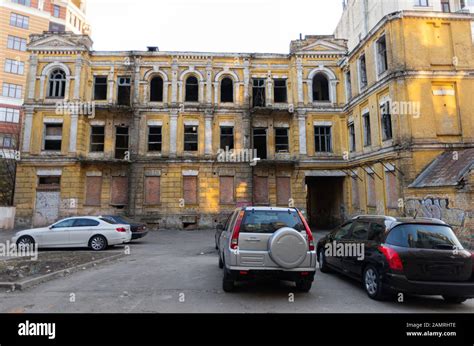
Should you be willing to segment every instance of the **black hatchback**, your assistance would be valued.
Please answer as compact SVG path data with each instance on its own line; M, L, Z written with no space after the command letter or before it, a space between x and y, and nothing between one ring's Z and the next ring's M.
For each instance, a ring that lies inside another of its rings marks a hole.
M470 298L474 298L474 254L464 249L450 226L440 220L424 218L397 218L385 216L367 216L356 217L337 228L320 240L317 245L318 260L321 272L327 273L333 270L362 281L369 298L380 300L393 293L403 293L423 295L441 295L449 303L461 303Z

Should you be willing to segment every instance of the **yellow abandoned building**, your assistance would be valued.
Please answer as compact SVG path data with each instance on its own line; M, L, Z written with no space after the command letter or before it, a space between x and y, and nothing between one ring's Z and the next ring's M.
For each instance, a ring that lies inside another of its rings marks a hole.
M32 35L28 50L31 54L25 105L21 160L18 166L15 195L18 225L44 225L66 216L75 215L123 213L161 228L210 228L225 219L234 208L245 205L294 206L303 209L314 228L327 229L356 214L420 215L440 217L453 224L465 243L472 238L474 175L471 170L474 159L474 48L471 33L472 14L399 11L384 17L354 49L348 52L347 41L330 36L308 36L291 42L289 54L161 52L155 46L143 51L104 52L92 50L92 42L88 36L69 33Z

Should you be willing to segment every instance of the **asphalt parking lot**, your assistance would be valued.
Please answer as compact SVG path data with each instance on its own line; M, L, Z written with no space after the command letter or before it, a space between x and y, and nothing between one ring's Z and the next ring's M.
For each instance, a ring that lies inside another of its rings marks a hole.
M214 231L154 231L142 239L130 244L130 254L116 261L104 264L38 285L23 291L0 292L0 312L23 313L81 312L104 313L198 312L219 313L231 312L286 313L356 313L409 313L413 312L470 313L474 312L474 299L460 305L446 304L441 297L405 297L404 303L371 301L357 282L337 274L324 274L318 271L310 293L298 293L292 283L267 282L241 286L233 293L224 293L221 287L222 272L218 267L218 259L214 244ZM124 247L116 247L112 251L128 250ZM4 241L10 235L2 234L0 241ZM316 234L317 239L323 234Z

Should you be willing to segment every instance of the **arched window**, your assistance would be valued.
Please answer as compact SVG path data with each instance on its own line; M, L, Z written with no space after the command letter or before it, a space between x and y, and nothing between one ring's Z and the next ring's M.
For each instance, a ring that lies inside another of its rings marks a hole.
M230 103L234 102L233 89L233 82L231 78L227 77L226 77L222 79L221 84L221 94L220 98L222 103Z
M313 101L317 102L320 101L330 101L329 92L329 84L328 80L324 74L320 73L319 73L314 76L313 81Z
M163 79L159 76L152 78L150 85L150 101L153 102L163 102Z
M50 75L49 82L49 86L48 97L55 98L64 98L65 94L66 80L66 75L64 71L60 69L54 69Z
M195 76L191 76L186 79L186 86L185 101L188 102L198 102L199 100L199 90L198 81L196 77Z

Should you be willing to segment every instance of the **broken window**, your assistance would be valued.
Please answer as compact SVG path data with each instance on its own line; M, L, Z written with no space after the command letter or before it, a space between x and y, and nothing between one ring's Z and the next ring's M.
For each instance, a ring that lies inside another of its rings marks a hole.
M265 83L265 79L254 79L253 82L253 107L265 107L266 103Z
M121 160L126 160L129 149L129 128L125 126L117 126L116 128L115 149L115 158Z
M318 152L331 152L332 150L331 126L316 126L314 127L315 139L315 151Z
M234 102L233 97L234 90L233 89L233 82L231 78L227 77L222 79L221 84L221 102L224 103L230 103Z
M349 71L348 70L345 74L345 78L346 94L346 98L347 102L351 99L352 95L352 87L351 76L351 72Z
M230 126L224 126L220 127L220 149L225 150L233 150L234 148L234 128Z
M275 128L275 149L277 153L288 153L289 151L289 143L288 128Z
M255 176L253 180L253 192L254 204L258 205L267 204L269 203L268 186L268 177L263 177Z
M286 103L287 101L287 87L286 80L284 79L275 79L274 82L274 102L277 103Z
M128 204L128 178L121 176L113 176L111 183L111 204L114 206L124 206Z
M64 98L65 94L66 80L66 75L64 71L60 69L54 69L50 75L49 82L48 98Z
M199 100L199 89L198 80L195 76L191 76L186 79L186 82L185 102L198 102Z
M103 76L97 76L95 77L94 78L94 100L106 100L107 98L107 77Z
M386 40L385 36L382 36L381 38L377 40L376 44L377 56L377 64L378 74L381 74L387 70L388 66L387 48L386 44Z
M365 55L366 54L361 55L358 61L359 75L359 80L360 88L362 89L366 87L367 87L368 82L367 79L366 60Z
M221 176L219 182L219 194L220 204L234 204L235 202L234 189L234 177L231 176L227 177Z
M187 151L198 151L198 126L196 125L185 125L184 130L184 150Z
M317 73L313 78L313 101L317 102L324 101L330 101L329 92L329 82L325 75L321 73Z
M348 126L349 138L349 148L350 152L354 152L356 148L356 140L354 123L350 123Z
M392 139L393 135L392 130L392 124L390 110L390 103L391 102L387 101L380 107L382 116L381 122L382 128L382 138L384 141Z
M183 179L183 198L186 205L189 204L198 204L198 200L197 198L198 194L197 189L197 176L184 176Z
M45 124L45 134L43 146L43 150L48 151L61 151L62 139L62 124Z
M119 77L118 80L118 100L117 100L119 105L129 106L130 105L131 97L131 78L129 77Z
M155 152L160 152L162 149L162 127L160 126L149 126L148 129L148 151Z
M277 195L277 205L280 206L289 206L291 197L291 181L290 177L277 177L276 179Z
M38 189L59 189L60 187L60 176L40 176L38 180Z
M156 76L151 80L150 85L150 101L153 102L163 102L163 80L160 76Z
M370 113L368 112L366 113L364 113L362 117L363 118L364 134L364 146L370 146L371 144L371 136Z
M256 128L254 129L253 130L253 139L254 149L256 149L258 158L262 159L266 159L267 157L267 129L265 128Z
M105 131L105 127L103 126L91 126L91 130L90 151L93 152L103 152L104 150Z
M145 204L150 205L156 205L160 203L160 177L158 176L152 176L148 177L145 177Z
M90 206L100 206L101 204L102 177L103 176L87 176L86 179L86 192L85 205Z

